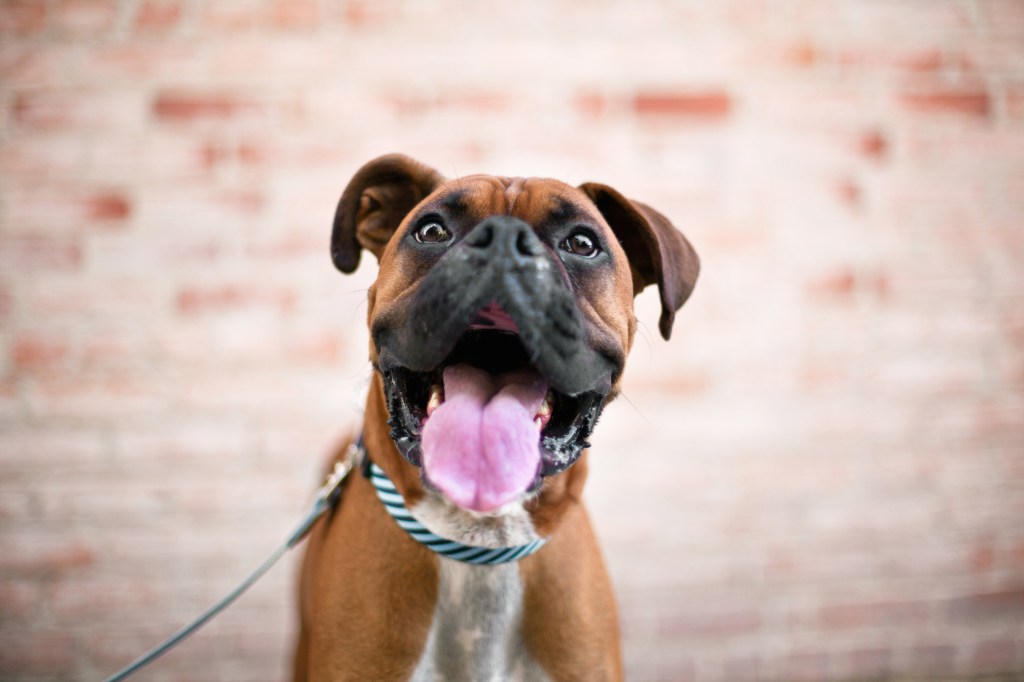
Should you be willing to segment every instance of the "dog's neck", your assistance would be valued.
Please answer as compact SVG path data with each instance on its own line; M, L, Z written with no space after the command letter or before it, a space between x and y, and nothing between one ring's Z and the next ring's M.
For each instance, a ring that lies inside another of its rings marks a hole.
M534 527L530 516L521 503L510 504L503 507L496 513L478 514L457 507L437 493L428 492L410 511L425 526L437 535L463 544L480 547L495 548L525 545L541 538Z

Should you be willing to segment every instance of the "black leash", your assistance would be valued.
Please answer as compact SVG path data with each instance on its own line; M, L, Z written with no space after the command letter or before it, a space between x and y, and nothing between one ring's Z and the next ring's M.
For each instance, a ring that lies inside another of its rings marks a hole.
M337 504L341 491L341 484L353 469L360 464L359 459L363 453L361 441L350 446L345 459L335 463L334 469L318 492L310 510L283 544L270 555L254 572L232 591L189 624L185 626L162 643L123 669L108 678L105 682L119 682L126 679L177 645L226 608L262 576L289 550L303 540L318 519Z

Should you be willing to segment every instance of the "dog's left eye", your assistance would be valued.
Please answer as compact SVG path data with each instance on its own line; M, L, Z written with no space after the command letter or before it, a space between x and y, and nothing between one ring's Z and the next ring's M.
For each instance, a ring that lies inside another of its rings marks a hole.
M600 248L594 238L586 232L582 231L577 231L564 240L560 245L563 250L574 255L586 258L592 258L600 253Z
M421 243L438 243L448 241L451 237L447 229L439 221L430 221L420 226L415 233L416 240Z

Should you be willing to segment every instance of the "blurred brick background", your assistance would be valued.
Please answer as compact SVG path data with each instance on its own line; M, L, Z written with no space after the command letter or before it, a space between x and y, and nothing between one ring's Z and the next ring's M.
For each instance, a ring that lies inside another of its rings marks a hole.
M405 151L451 175L482 171L604 181L661 209L688 234L704 257L704 274L668 345L657 336L654 295L639 298L640 332L621 399L609 409L596 435L589 499L621 602L626 662L632 680L1009 679L1024 672L1024 3L1017 0L753 0L460 2L456 0L3 0L0 20L0 679L97 679L119 668L214 601L274 548L307 504L326 452L358 420L367 379L364 293L376 270L368 256L354 278L336 274L326 252L334 203L356 167L382 152ZM279 680L285 677L293 634L293 556L218 620L145 673L150 680Z

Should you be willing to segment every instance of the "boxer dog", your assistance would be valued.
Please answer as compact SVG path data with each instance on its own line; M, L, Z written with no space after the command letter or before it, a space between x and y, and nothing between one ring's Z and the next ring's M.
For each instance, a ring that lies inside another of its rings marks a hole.
M660 333L668 340L676 312L692 293L700 265L692 246L661 213L602 184L568 185L554 180L478 175L447 180L435 170L405 156L389 154L363 165L346 187L337 206L330 246L335 266L346 274L355 271L363 248L379 259L379 275L368 291L369 357L374 369L360 441L348 449L363 457L362 475L347 479L339 507L314 528L300 575L300 629L294 667L294 680L467 680L620 680L622 675L616 602L581 496L587 472L587 441L605 404L616 396L636 327L632 299L648 285L657 284L661 302Z

